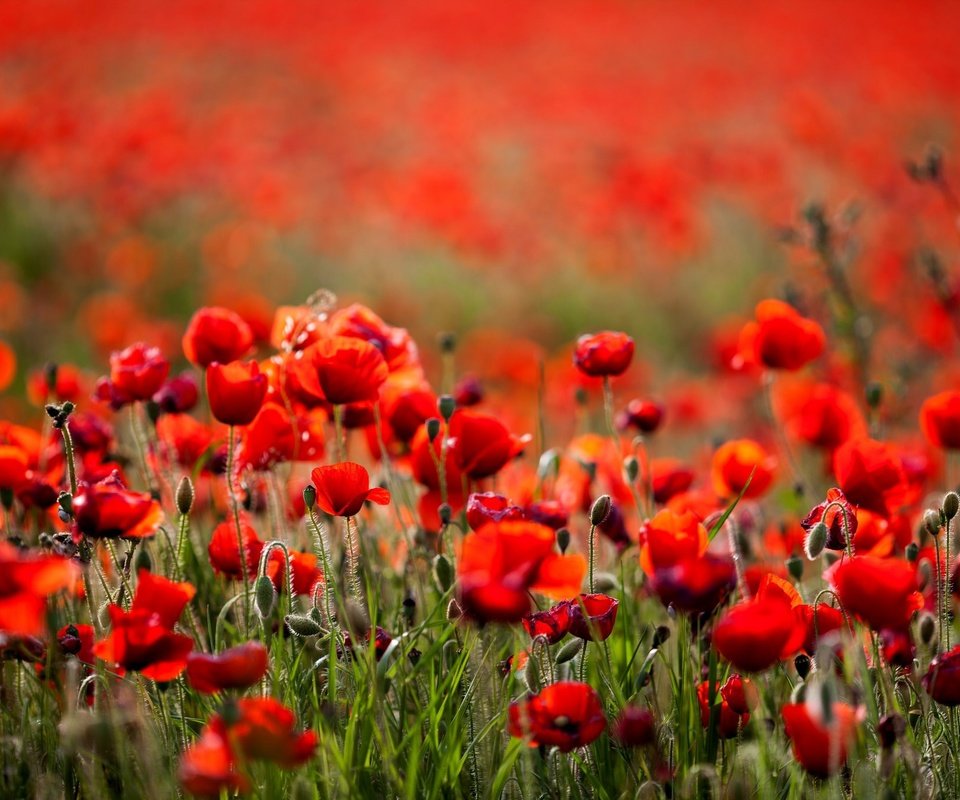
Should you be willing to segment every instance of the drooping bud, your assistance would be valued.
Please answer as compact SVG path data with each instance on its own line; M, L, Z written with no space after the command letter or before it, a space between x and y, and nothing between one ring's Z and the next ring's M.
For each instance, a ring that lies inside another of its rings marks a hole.
M305 506L308 511L312 511L316 501L316 489L312 484L308 484L303 491L303 498Z
M804 564L803 559L797 556L791 556L786 562L788 573L794 581L801 581L803 574Z
M439 397L438 402L438 410L443 419L449 422L450 419L456 409L456 403L455 399L452 395L444 394Z
M926 530L931 536L936 537L939 533L941 522L939 511L934 509L927 509L923 515L923 525Z
M570 543L571 537L570 531L566 528L561 528L556 531L556 541L561 554L565 554Z
M301 615L287 614L284 621L288 629L295 635L302 638L306 638L318 635L322 633L322 629L313 618L307 615Z
M671 629L665 625L660 625L655 629L652 642L652 648L659 648L671 637Z
M438 516L440 521L443 526L449 525L452 517L452 507L447 503L443 503L438 506Z
M812 664L810 657L802 653L796 656L794 660L794 665L801 680L805 680L810 671Z
M942 507L943 513L947 520L952 520L960 510L960 496L956 492L950 491L944 497Z
M612 502L609 495L602 495L596 499L591 507L589 517L592 526L599 526L605 521L611 510Z
M624 472L629 482L632 483L637 480L639 473L639 463L637 458L633 456L630 456L624 459Z
M438 344L442 353L447 354L453 353L455 351L457 342L456 334L452 332L444 332L439 334L438 339Z
M261 575L257 580L255 586L255 594L254 603L256 612L263 621L271 616L276 605L277 599L277 595L273 583L269 577L265 575Z
M441 423L440 418L432 417L427 419L425 424L428 440L432 443L436 438L439 435Z
M179 512L183 517L190 513L195 498L195 494L193 484L189 476L184 475L178 484L176 492L176 504Z
M910 542L905 549L905 556L908 562L915 563L919 555L919 545L915 542Z
M936 621L933 615L929 613L924 613L921 617L919 623L919 630L920 638L923 644L928 645L933 641L936 631Z
M560 648L555 657L555 662L558 666L571 660L579 654L583 645L583 639L575 638L570 641Z
M807 536L804 545L804 549L808 559L813 560L820 556L826 545L829 532L827 527L821 520L812 527Z

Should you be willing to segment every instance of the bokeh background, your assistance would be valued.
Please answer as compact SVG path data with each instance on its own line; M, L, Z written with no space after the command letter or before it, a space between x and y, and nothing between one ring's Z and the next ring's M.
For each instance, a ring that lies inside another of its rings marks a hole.
M947 328L929 285L917 278L916 251L956 241L955 214L940 194L910 180L903 165L934 143L950 153L960 119L960 4L948 2L630 2L626 0L349 2L208 0L83 3L31 0L0 4L0 333L25 366L60 359L101 366L110 350L144 338L176 356L185 319L200 304L222 304L240 311L266 336L275 305L301 302L318 287L364 302L429 345L440 330L461 333L464 357L483 365L492 349L506 359L555 350L586 329L623 328L638 337L640 358L663 370L703 368L760 296L821 290L809 252L783 244L782 233L812 201L855 226L854 283L868 302L896 308L935 349ZM23 369L9 391L23 390Z

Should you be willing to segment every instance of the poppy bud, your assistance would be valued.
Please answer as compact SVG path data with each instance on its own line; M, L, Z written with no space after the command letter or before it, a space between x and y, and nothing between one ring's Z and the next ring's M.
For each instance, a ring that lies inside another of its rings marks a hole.
M591 507L589 517L592 526L599 526L605 521L610 512L612 503L609 495L602 495L596 499Z
M558 452L554 449L550 449L543 453L540 458L538 464L537 473L539 480L544 480L551 476L556 476L558 472L560 460Z
M867 406L871 409L877 409L882 402L883 394L883 388L880 383L873 381L867 384L865 391L865 398Z
M312 510L316 501L316 489L312 484L308 484L303 491L303 498L305 506L308 510Z
M426 431L429 442L433 442L439 434L440 430L440 419L433 417L426 420Z
M530 653L524 669L524 679L530 691L535 694L539 692L542 687L542 683L540 673L538 662L534 655Z
M950 491L944 497L942 507L943 513L947 520L952 520L960 510L960 496L956 492Z
M440 396L438 400L438 410L443 419L449 422L450 419L456 409L456 403L455 399L452 395L446 394Z
M659 648L670 638L671 632L670 628L664 625L660 625L655 629L652 643L652 647L655 649Z
M915 563L919 554L919 545L914 542L910 542L905 549L905 556L908 562Z
M885 714L879 721L878 732L880 741L883 748L888 749L894 746L899 739L903 736L906 730L906 720L900 715L896 713Z
M796 656L794 660L794 665L801 680L805 680L810 671L812 664L810 657L802 653Z
M176 492L176 503L179 513L183 516L188 515L191 511L195 496L194 488L191 480L188 475L184 475L178 484Z
M462 608L455 598L450 600L447 607L446 618L449 622L454 622L461 618L463 614Z
M634 457L629 455L624 461L624 472L629 482L633 483L636 481L639 474L639 461Z
M816 559L823 551L826 545L829 532L827 526L821 521L813 526L808 534L804 544L805 553L810 560Z
M452 507L447 503L442 503L438 508L438 517L442 525L449 525L452 517Z
M140 571L152 571L152 560L150 554L145 548L141 547L137 552L134 562L135 571L139 574Z
M571 660L579 654L582 648L584 639L575 638L560 648L555 657L555 662L558 666Z
M556 541L561 554L564 554L569 546L571 538L570 531L566 528L560 528L556 533Z
M796 581L801 581L803 574L803 559L797 556L793 556L787 560L786 565L789 575Z
M452 586L454 577L453 568L448 558L442 554L438 554L434 559L433 568L434 576L441 591L445 593Z
M932 642L936 632L936 622L934 617L931 613L926 613L921 616L919 624L919 630L920 638L924 645L928 645Z
M277 597L275 589L272 581L267 575L262 575L256 580L255 591L255 608L261 619L265 620L271 616L276 605Z
M608 593L619 588L619 584L616 578L613 574L606 572L598 572L595 577L595 591L601 593Z
M924 512L922 520L924 527L929 534L934 537L938 535L941 525L940 515L938 510L932 509L928 509Z
M457 342L456 334L452 332L444 332L439 334L438 339L438 344L442 353L447 354L453 353L455 351Z
M68 492L61 492L57 498L57 502L63 512L69 517L72 513L72 495Z
M305 615L298 615L288 614L284 620L286 626L294 635L303 638L319 635L322 631L320 626L312 617Z

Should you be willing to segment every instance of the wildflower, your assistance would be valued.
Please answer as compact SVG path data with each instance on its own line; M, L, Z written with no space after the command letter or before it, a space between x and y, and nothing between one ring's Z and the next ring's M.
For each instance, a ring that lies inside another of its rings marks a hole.
M237 361L226 364L212 363L206 368L206 386L211 412L215 419L225 425L248 425L253 421L262 405L268 389L267 377L260 372L259 366L256 361L242 362Z
M243 577L237 531L234 521L224 521L215 527L208 546L208 554L211 564L216 572L230 578L239 579ZM245 550L245 554L248 576L255 575L264 543L250 524L242 518L240 527Z
M525 444L529 441L529 437L516 437L498 420L490 415L472 411L457 410L451 418L449 427L450 439L450 448L455 462L460 472L475 480L485 478L495 474L514 458L521 453Z
M607 723L599 696L595 690L586 684L572 681L562 681L547 686L537 694L510 704L507 729L511 735L517 737L530 736L532 744L549 747L556 746L562 753L590 744L606 730Z
M186 677L191 687L202 693L210 694L229 689L242 689L255 685L266 673L269 662L267 649L262 643L250 641L217 654L191 653L187 656Z
M149 400L161 387L169 372L170 364L163 356L159 348L140 343L136 343L121 351L112 353L110 357L110 377L99 379L96 389L96 398L108 403L114 408L119 408L132 402Z
M960 391L952 390L934 395L925 400L921 408L919 420L922 432L931 445L945 449L954 450L960 449Z
M333 405L341 405L360 402L374 402L378 400L380 388L386 379L389 371L383 356L375 346L362 339L342 336L332 336L318 341L304 351L302 361L303 368L297 373L307 391Z
M802 316L789 305L778 300L768 299L757 304L755 312L756 321L746 324L740 334L739 351L745 363L758 362L768 368L792 371L799 369L822 354L827 339L819 324Z
M721 687L716 693L716 728L717 736L722 739L728 739L736 737L749 721L750 715L748 711L736 711L723 692L725 687ZM704 729L710 729L713 711L710 702L710 684L707 680L697 685L697 697L700 710L701 722ZM738 676L731 676L728 682Z
M183 350L187 360L198 367L205 368L215 362L224 364L241 359L250 351L253 343L253 333L249 325L236 313L228 309L220 307L202 307L193 314L182 339Z
M781 709L786 734L791 741L794 757L806 771L817 777L825 778L836 773L846 762L850 747L854 739L859 716L855 708L843 702L833 702L828 722L827 715L819 714L806 703L784 705Z
M823 575L835 590L843 607L850 613L856 615L877 632L885 629L902 630L908 626L914 613L923 607L923 598L918 589L915 567L896 558L881 558L870 556L857 556L843 559L831 566Z
M847 534L853 539L857 531L858 522L856 513L847 501L842 491L837 488L832 488L827 491L826 500L815 506L801 522L801 527L808 533L818 522L823 522L828 531L828 537L825 545L827 549L836 550L844 550L847 540Z
M13 635L37 635L44 629L44 615L48 596L71 586L77 576L76 565L66 559L56 556L35 555L18 551L11 545L0 541L0 630Z
M833 470L839 486L849 503L886 517L892 514L904 498L904 475L902 465L894 450L887 444L868 438L851 439L836 450L833 459Z
M468 496L466 505L467 523L472 530L476 531L488 522L499 522L507 520L521 520L525 518L524 510L518 506L510 504L509 500L505 497L492 492L472 493Z
M712 477L715 490L721 497L736 497L747 487L743 497L755 498L764 494L772 482L777 461L758 443L748 438L726 442L714 453L712 464Z
M572 635L583 640L595 640L602 641L608 638L612 632L616 619L619 605L619 601L604 594L582 594L570 601L570 621L569 630Z
M362 509L365 500L384 506L390 502L390 494L388 490L378 487L370 488L368 471L362 466L351 461L338 464L318 467L311 472L311 479L317 491L316 504L325 513L332 516L353 517Z
M623 708L611 727L611 736L624 747L639 747L653 744L656 739L656 721L653 713L647 707L632 705L628 705Z
M149 494L130 491L125 488L118 472L114 471L111 475L95 483L80 482L78 494L72 498L72 509L75 525L75 539L84 536L95 539L104 538L116 538L137 539L154 535L163 521L163 512L158 502Z
M932 699L943 705L952 706L960 705L960 644L947 652L938 654L931 662L927 671L921 680L923 686Z
M620 375L626 371L633 358L635 346L632 338L623 333L607 331L595 334L581 336L577 342L573 357L574 364L583 374L594 377L611 377Z

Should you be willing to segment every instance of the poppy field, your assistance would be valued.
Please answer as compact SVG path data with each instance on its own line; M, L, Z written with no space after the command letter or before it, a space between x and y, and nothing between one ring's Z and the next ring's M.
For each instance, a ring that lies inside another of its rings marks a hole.
M778 798L960 798L960 228L960 8L948 3L654 4L623 2L349 3L106 3L99 9L38 0L0 5L0 652L0 797L21 798Z

